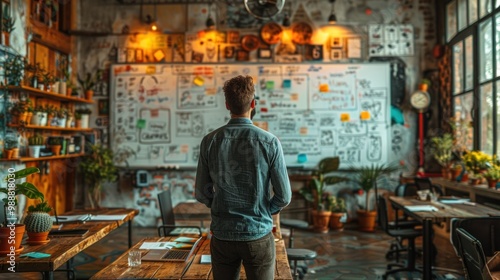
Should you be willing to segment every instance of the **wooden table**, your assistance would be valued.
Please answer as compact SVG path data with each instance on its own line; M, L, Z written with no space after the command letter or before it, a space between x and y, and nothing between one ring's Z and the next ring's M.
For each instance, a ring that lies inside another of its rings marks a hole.
M210 239L204 238L195 253L189 259L184 262L167 262L143 261L140 267L134 268L128 267L128 251L123 254L114 262L94 275L91 279L194 279L213 279L211 264L200 264L201 255L210 255ZM275 275L274 279L284 280L292 279L291 272L286 253L284 240L277 238L276 245L276 262ZM164 237L160 238L149 238L142 240L132 248L138 249L145 241L153 242L160 241L169 241L177 237ZM239 278L243 280L247 279L245 273L243 266ZM150 250L141 249L141 253L143 256Z
M188 201L182 202L177 204L173 209L174 214L176 220L201 220L201 226L203 229L203 220L211 220L211 216L210 209L205 205L196 201ZM281 238L280 224L279 221L279 214L271 216L273 217L273 222L277 229L276 232L280 234L279 238Z
M432 258L431 254L433 230L431 226L435 223L446 222L453 218L472 218L477 217L500 216L500 211L478 204L444 204L439 202L423 201L418 200L412 197L404 197L390 196L389 198L393 206L404 211L408 215L422 222L423 224L423 279L428 280L432 279ZM414 212L409 210L404 206L411 206L414 205L432 205L438 209L438 211L426 211Z
M18 254L15 258L15 272L42 272L44 275L44 279L53 279L53 272L82 251L103 238L112 231L126 222L130 222L138 212L136 209L125 209L120 209L79 210L66 213L64 215L75 215L87 213L113 215L126 215L125 219L118 221L91 221L76 223L65 223L62 229L88 229L89 231L85 236L49 236L50 240L47 244L34 246L26 244L21 244L24 248L20 254L32 252L41 252L50 254L50 257L37 259L29 258L21 258ZM5 255L0 258L0 272L13 273L8 269L12 267L7 261L9 260Z

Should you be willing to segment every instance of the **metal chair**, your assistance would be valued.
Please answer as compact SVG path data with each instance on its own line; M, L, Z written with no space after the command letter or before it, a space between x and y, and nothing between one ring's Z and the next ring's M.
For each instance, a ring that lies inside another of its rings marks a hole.
M491 272L487 265L486 257L483 250L483 246L479 240L463 228L457 228L456 232L460 246L460 254L464 268L466 273L467 279L474 280L478 280L482 279L485 280L496 279L500 279L500 271L495 271ZM496 274L494 279L493 277L495 273Z
M393 237L402 238L407 239L408 245L406 246L407 258L405 263L391 263L387 265L387 270L383 276L383 279L385 279L391 274L402 272L418 272L423 273L420 269L416 267L415 254L416 254L415 239L423 235L422 230L418 229L411 228L405 229L394 229L389 227L388 222L388 214L386 200L382 195L377 198L378 202L378 207L379 223L383 230L389 235ZM392 269L393 266L401 267L397 269Z
M175 229L183 229L181 228L190 229L194 229L194 231L186 234L197 234L198 230L201 237L202 231L201 227L197 226L183 225L176 225L175 221L175 217L173 211L173 206L171 200L171 195L169 190L162 192L158 194L158 199L163 225L158 227L158 236L172 236L179 235L181 231Z

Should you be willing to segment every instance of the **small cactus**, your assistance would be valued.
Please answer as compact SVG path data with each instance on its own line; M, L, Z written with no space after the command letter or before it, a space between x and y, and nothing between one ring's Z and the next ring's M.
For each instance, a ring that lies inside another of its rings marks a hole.
M28 213L25 218L24 223L26 227L26 232L35 232L33 233L47 232L51 230L53 222L52 217L48 213L53 209L47 204L46 200L34 206L30 206L28 209Z
M45 212L30 212L26 217L24 223L26 227L26 231L29 232L36 232L34 233L46 232L50 231L52 227L53 221L49 214Z
M28 138L29 145L37 145L39 146L43 145L44 139L40 134L36 134Z

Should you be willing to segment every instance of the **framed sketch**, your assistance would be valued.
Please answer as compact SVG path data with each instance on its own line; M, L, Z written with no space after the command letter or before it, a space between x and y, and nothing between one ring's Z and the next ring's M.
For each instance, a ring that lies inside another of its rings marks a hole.
M339 48L343 47L343 38L339 37L332 37L331 40L331 47L334 48Z
M355 38L348 38L346 43L347 45L347 57L350 58L362 58L362 49L361 38L357 37L353 37Z
M227 31L227 42L230 44L239 44L240 42L240 36L239 31Z
M101 116L108 116L109 114L109 99L99 99L98 102L98 115Z
M135 51L135 62L143 62L144 60L144 53L143 49L137 48Z
M249 61L249 52L242 50L237 50L236 55L236 60L239 61Z
M131 48L128 48L126 54L126 61L127 63L131 63L135 62L135 49Z
M333 60L339 60L343 58L342 50L336 49L332 49L330 53L330 59Z
M271 49L267 48L263 49L258 49L258 58L265 59L270 59L272 57L272 53Z

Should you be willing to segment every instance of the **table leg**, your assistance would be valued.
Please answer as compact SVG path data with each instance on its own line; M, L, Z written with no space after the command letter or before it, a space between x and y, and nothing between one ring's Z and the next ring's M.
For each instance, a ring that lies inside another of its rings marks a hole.
M43 279L46 280L51 280L55 279L53 277L53 271L44 271L43 274Z
M431 280L432 278L432 252L431 254L432 246L432 220L430 219L425 219L423 222L423 279L426 280Z
M129 248L131 248L133 244L132 243L132 222L131 218L128 222L128 244Z

